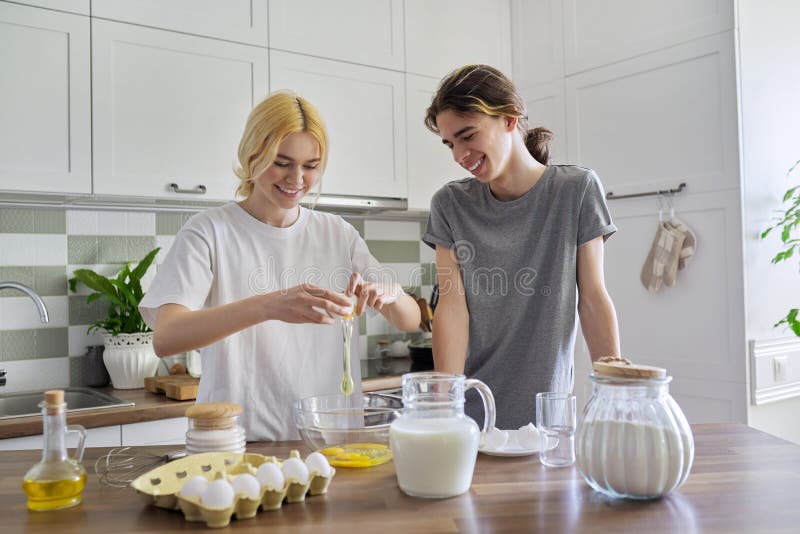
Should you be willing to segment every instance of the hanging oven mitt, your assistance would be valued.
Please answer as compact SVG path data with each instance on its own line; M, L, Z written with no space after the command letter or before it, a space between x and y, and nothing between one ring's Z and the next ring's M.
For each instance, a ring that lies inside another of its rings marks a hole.
M696 250L697 244L697 237L693 230L683 221L677 218L673 217L669 223L672 228L678 232L682 233L685 237L681 250L679 259L678 268L680 270L684 269L688 264Z
M652 293L659 291L664 284L670 287L675 284L682 246L686 239L686 235L672 227L669 223L659 222L656 233L649 252L641 271L640 279L645 288Z

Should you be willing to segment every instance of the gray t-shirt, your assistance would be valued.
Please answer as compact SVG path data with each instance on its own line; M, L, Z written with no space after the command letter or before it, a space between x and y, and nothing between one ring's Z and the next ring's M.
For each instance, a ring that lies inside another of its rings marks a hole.
M576 332L577 280L577 248L598 236L608 237L616 231L607 208L601 183L594 171L580 166L549 166L533 188L520 198L505 202L495 199L487 185L471 178L450 182L433 196L427 228L422 240L433 248L438 245L454 250L461 270L469 316L469 340L465 371L467 377L480 379L490 387L496 399L498 429L514 429L535 421L535 394L544 391L570 392L573 386L573 354ZM482 426L484 416L480 400L475 392L468 392L465 410Z

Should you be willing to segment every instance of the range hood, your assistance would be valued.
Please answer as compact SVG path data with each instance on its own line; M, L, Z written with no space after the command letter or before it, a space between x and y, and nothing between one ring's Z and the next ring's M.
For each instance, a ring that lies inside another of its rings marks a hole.
M317 196L312 193L306 196L302 203L304 206L327 211L366 214L385 211L402 211L407 209L408 205L405 199L367 197L334 195L328 195L322 194Z
M25 193L0 191L0 206L32 208L144 211L187 212L196 212L211 207L225 204L230 201L220 200L216 201L210 200L206 201L122 196L54 194L46 193ZM304 206L318 210L351 215L369 216L388 213L395 217L403 218L408 206L406 199L317 194L311 193L301 202ZM419 217L417 213L407 213L412 218Z

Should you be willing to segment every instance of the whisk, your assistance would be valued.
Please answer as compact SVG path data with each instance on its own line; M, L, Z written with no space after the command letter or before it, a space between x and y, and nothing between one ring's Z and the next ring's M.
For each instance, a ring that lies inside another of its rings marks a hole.
M126 447L112 449L106 454L97 459L94 466L95 472L99 477L101 483L114 487L126 487L137 478L158 466L186 456L188 451L181 449L162 454L156 454Z

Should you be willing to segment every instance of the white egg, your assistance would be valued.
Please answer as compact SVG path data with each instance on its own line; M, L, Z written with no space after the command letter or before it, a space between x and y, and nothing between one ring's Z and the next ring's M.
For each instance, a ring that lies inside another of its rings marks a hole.
M305 463L300 458L289 458L283 463L282 470L284 477L288 480L292 480L301 484L307 483L309 478L309 470Z
M218 479L210 483L205 491L202 495L201 500L202 504L208 507L217 509L230 507L233 503L235 494L233 488L229 482L223 479Z
M183 497L199 497L203 495L209 484L208 480L204 477L199 475L190 478L184 483L180 491L180 495Z
M256 477L260 484L268 489L279 490L283 488L285 481L284 476L280 468L277 464L270 462L265 462L257 469Z
M502 449L506 444L509 437L508 432L498 429L495 427L483 435L483 444L484 448L495 450Z
M254 500L260 498L260 485L258 480L253 475L246 473L238 475L233 481L232 484L233 489L236 494L244 494L249 499Z
M525 449L538 449L540 445L540 435L536 427L531 422L528 425L521 427L517 430L517 439L519 446Z
M305 463L309 471L323 477L329 477L331 472L330 465L326 457L318 452L313 452L306 458Z

